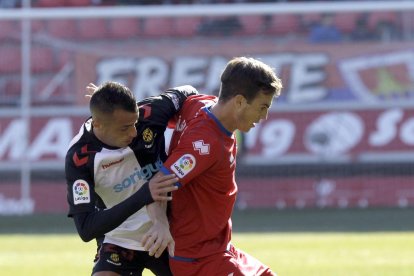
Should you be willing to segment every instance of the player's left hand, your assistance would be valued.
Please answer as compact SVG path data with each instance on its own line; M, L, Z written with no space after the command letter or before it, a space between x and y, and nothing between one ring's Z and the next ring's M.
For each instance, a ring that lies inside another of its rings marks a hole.
M149 255L157 258L160 257L164 250L168 247L169 255L174 256L175 243L170 232L168 223L164 223L156 221L144 236L142 242L145 250L149 252Z

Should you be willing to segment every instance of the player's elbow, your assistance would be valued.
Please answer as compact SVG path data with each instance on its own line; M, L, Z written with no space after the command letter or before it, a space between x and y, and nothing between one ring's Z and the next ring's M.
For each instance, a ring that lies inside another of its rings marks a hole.
M87 242L88 242L94 239L94 238L96 238L91 235L87 233L78 232L79 235L82 240L82 241Z
M77 232L80 237L84 242L88 242L95 238L95 236L91 228L92 227L88 227L89 224L87 222L88 214L84 213L80 213L82 214L77 214L73 216Z

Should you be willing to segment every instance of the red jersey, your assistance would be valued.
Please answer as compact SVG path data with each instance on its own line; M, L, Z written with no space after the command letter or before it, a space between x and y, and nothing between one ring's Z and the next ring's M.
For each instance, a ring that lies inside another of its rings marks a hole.
M179 113L180 115L170 145L170 155L161 170L166 174L174 173L178 176L180 189L173 192L173 198L171 203L170 228L175 241L175 255L188 258L199 258L225 251L231 239L231 215L236 198L237 188L235 180L236 152L236 142L235 135L227 130L223 126L210 111L210 107L218 100L215 96L198 95L193 97L189 97Z

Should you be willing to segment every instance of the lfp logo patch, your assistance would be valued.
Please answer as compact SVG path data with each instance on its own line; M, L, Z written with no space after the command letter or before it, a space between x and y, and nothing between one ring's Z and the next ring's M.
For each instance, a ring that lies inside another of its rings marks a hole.
M183 178L186 175L195 167L196 163L196 161L193 155L189 154L186 154L181 157L174 163L172 164L171 169L179 178Z
M82 203L90 203L90 190L89 186L87 182L83 180L76 180L73 185L73 192L74 204L76 205Z

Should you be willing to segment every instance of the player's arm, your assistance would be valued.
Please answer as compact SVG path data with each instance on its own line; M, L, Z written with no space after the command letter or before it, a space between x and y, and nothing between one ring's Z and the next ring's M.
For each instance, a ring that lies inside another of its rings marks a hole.
M145 250L149 251L149 255L158 258L168 246L169 255L174 257L174 251L175 243L171 235L169 228L169 224L168 219L166 214L167 202L156 201L146 206L148 214L151 219L153 223L151 227L144 236L142 242L144 246Z
M154 124L166 127L168 122L172 119L181 108L187 98L193 95L197 95L198 91L193 87L189 85L185 85L169 89L157 96L150 97L143 100L138 103L140 110L140 120L150 120Z
M222 146L219 140L215 137L209 134L208 129L204 129L199 125L186 128L180 137L180 142L172 150L169 156L160 169L160 173L164 175L175 174L178 179L176 186L180 187L190 182L190 181L210 168L220 159Z
M95 238L101 237L108 232L111 231L117 227L130 216L146 205L151 203L153 200L150 195L148 183L145 183L137 192L127 199L109 209L99 210L101 209L95 209L94 211L77 213L72 214L75 224L77 230L79 235L83 241L87 242Z
M70 208L69 216L73 217L77 230L82 240L87 241L100 237L106 233L116 228L131 215L139 210L146 205L158 200L163 201L172 199L165 194L176 189L173 184L177 181L174 175L167 175L160 178L152 179L141 187L137 192L127 199L109 209L98 209L94 206L97 199L94 190L93 181L89 175L87 167L76 167L69 159L65 168L68 187L68 201ZM76 192L76 187L81 183L84 187L81 199Z

